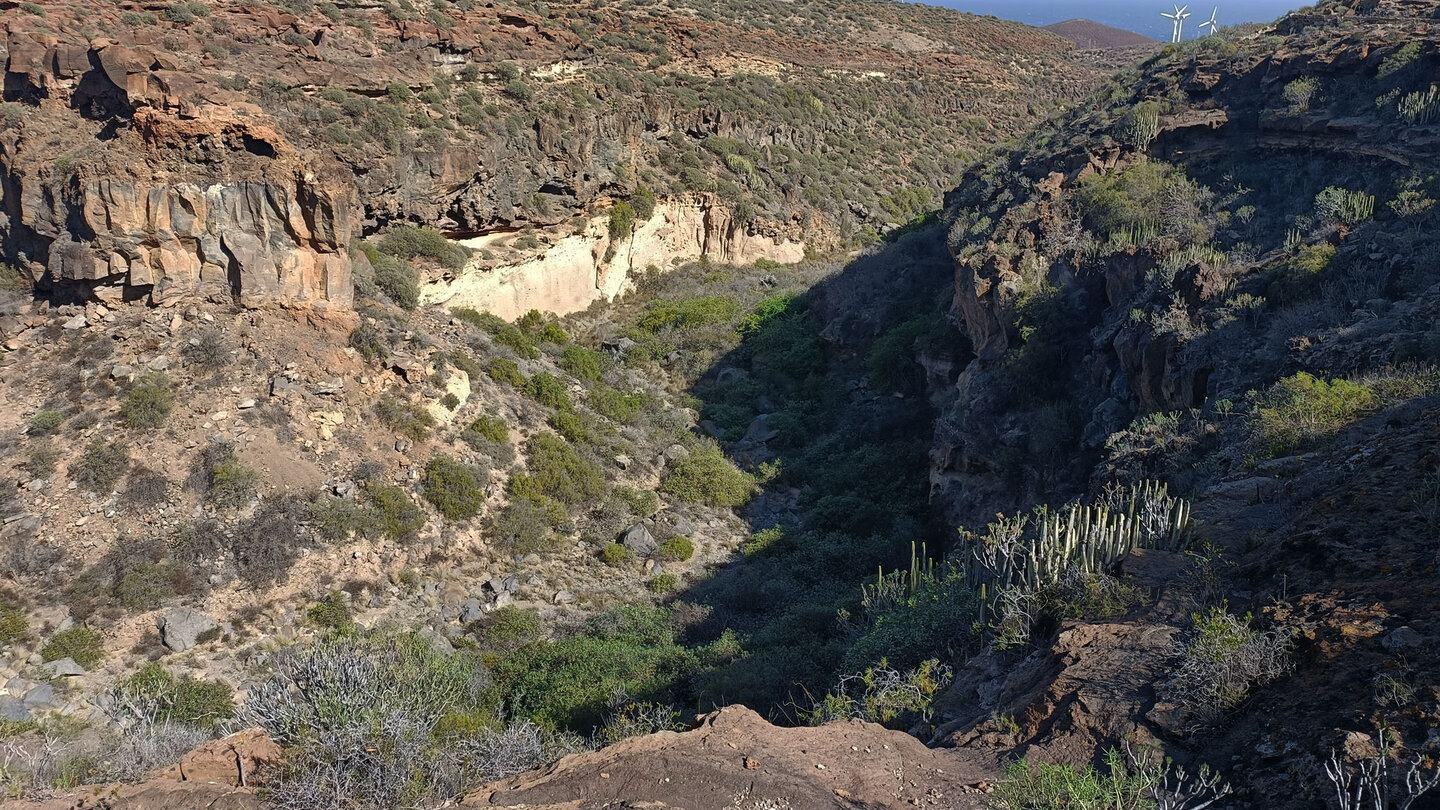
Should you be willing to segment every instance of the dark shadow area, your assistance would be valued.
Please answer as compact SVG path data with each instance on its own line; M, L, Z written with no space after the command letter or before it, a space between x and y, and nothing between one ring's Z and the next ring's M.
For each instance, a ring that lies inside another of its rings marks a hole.
M698 403L703 431L719 439L727 456L762 479L760 493L741 510L752 534L737 560L677 597L693 620L686 635L688 643L724 647L731 654L695 676L688 701L702 709L740 702L776 719L794 719L793 709L830 689L839 675L875 663L849 654L867 628L860 614L861 586L878 574L910 565L913 543L940 550L954 532L935 519L928 505L928 457L935 412L926 396L928 364L943 377L967 363L970 347L945 317L951 306L952 263L945 247L943 226L932 223L868 251L798 294L777 293L763 298L739 319L740 344L699 371L689 392ZM775 287L776 275L759 268L730 268L740 284Z

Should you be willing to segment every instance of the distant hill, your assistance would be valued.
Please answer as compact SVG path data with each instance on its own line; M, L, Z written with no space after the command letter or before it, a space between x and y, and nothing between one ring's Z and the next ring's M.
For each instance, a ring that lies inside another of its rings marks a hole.
M1080 50L1102 50L1121 49L1152 45L1159 41L1150 37L1085 19L1072 19L1043 27L1070 41Z

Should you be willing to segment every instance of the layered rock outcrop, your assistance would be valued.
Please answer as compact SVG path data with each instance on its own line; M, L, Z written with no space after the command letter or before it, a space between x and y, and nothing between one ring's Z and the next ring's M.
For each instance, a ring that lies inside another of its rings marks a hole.
M357 230L357 197L351 174L333 162L300 154L249 105L221 106L201 92L193 78L167 68L174 63L157 51L96 40L86 49L11 32L5 94L29 103L7 105L7 111L26 120L0 132L0 175L4 215L0 222L0 240L8 260L41 289L108 302L141 299L167 305L189 298L236 299L243 303L349 307L353 293L348 243Z

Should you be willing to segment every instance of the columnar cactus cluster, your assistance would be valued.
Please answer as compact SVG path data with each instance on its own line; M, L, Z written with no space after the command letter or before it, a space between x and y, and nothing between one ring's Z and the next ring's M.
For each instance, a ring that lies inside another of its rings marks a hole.
M1440 85L1432 85L1427 91L1408 93L1397 102L1399 115L1408 125L1427 125L1435 121L1440 110Z
M1055 584L1072 568L1086 575L1110 570L1135 548L1179 551L1188 546L1192 534L1191 505L1184 499L1170 497L1165 483L1146 481L1117 492L1111 492L1097 504L1072 506L1052 514L1043 513L1032 521L1026 518L1002 519L989 526L984 536L971 536L965 558L967 582L978 591L994 592L1011 586L1032 590Z

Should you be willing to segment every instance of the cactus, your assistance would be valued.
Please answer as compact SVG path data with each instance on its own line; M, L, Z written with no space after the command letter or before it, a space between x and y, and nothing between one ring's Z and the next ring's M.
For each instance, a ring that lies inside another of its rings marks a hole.
M1119 134L1123 140L1140 152L1145 152L1158 136L1160 129L1160 104L1153 101L1137 103L1121 121Z
M1170 496L1165 483L1148 480L1126 487L1115 485L1107 489L1097 503L1075 505L1053 512L1041 507L1033 516L999 517L980 535L961 530L962 546L937 571L925 545L912 542L909 568L886 574L882 565L873 586L862 586L862 607L871 613L880 612L901 604L926 583L954 572L963 573L966 583L980 599L979 621L1003 615L1002 600L1058 584L1068 573L1097 574L1113 568L1136 547L1177 552L1192 546L1194 524L1189 501Z
M972 587L996 592L1011 587L1035 590L1055 584L1072 568L1084 574L1096 574L1112 568L1137 547L1179 552L1190 545L1192 529L1191 506L1187 500L1170 497L1166 485L1155 481L1145 481L1125 489L1111 488L1098 504L1077 505L1055 513L1044 513L1032 523L1024 517L1000 520L990 526L983 537L971 537L966 562L966 577Z
M1340 205L1339 217L1346 225L1353 225L1373 217L1376 197L1361 192L1351 192L1346 194Z
M1428 91L1408 93L1398 101L1398 113L1405 122L1410 125L1427 125L1433 122L1440 111L1440 85L1431 85Z

